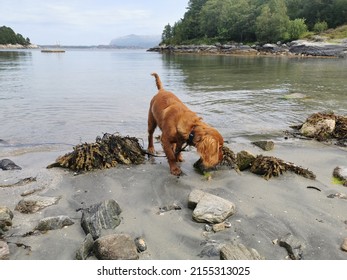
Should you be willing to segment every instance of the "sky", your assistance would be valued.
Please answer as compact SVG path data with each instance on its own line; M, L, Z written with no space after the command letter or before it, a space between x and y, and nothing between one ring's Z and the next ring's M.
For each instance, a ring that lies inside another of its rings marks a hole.
M56 44L65 45L83 45L87 46L94 45L108 45L112 39L132 34L141 35L161 35L165 25L170 24L172 25L183 17L188 5L189 0L0 0L0 26L6 26L12 28L14 32L19 33L25 37L30 39L31 43L39 45L52 45Z

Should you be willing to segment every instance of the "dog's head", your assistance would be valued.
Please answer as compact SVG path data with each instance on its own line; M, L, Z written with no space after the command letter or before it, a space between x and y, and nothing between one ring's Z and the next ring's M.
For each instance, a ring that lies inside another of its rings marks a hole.
M217 165L223 158L223 154L222 147L223 149L224 140L220 133L214 128L210 127L206 125L199 128L195 129L194 134L195 132L194 140L197 150L200 155L201 159L201 163L205 169L211 168Z

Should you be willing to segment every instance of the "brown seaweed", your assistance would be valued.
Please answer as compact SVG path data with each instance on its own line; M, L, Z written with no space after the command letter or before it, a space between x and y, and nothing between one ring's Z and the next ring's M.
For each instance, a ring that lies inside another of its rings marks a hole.
M46 168L58 167L67 168L74 171L88 171L98 169L105 169L117 166L119 164L123 164L127 165L132 164L140 164L144 162L145 158L145 154L137 138L128 136L124 137L117 134L113 134L105 133L102 138L97 136L95 143L86 143L80 144L74 147L72 152L66 154L58 158L55 163L51 164Z

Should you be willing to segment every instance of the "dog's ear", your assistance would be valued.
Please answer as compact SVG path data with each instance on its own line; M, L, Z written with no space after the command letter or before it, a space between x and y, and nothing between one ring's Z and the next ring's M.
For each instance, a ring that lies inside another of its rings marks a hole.
M201 137L200 141L196 143L196 147L199 154L200 154L204 167L209 168L214 166L218 164L219 160L219 143L215 138L210 135L207 134L202 136Z

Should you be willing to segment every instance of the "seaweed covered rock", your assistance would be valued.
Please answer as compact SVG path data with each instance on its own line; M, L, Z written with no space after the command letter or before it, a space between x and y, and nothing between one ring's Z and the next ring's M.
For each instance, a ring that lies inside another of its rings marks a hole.
M104 169L114 167L120 164L140 164L144 162L145 158L145 154L137 138L128 136L124 137L116 134L111 134L105 133L102 138L97 136L95 143L86 143L75 146L72 152L58 158L55 163L51 164L46 168L59 167L67 168L76 171L88 171L98 169Z
M309 116L303 124L296 127L299 130L300 134L306 137L313 138L319 141L326 141L330 139L336 139L338 144L342 145L347 142L347 116L340 116L330 112L325 112L321 113L315 113Z

